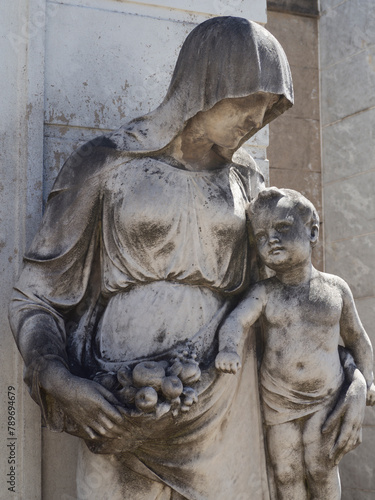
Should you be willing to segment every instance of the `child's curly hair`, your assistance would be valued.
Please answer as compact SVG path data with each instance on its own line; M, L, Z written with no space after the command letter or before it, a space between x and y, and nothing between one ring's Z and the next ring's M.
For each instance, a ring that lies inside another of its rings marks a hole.
M276 187L270 187L260 191L256 199L251 202L249 206L249 210L250 216L255 215L258 210L269 205L270 200L274 200L276 202L281 198L285 197L291 201L293 205L298 211L305 224L309 224L311 228L316 225L319 228L320 219L317 211L313 204L307 198L297 191L290 189L280 189Z

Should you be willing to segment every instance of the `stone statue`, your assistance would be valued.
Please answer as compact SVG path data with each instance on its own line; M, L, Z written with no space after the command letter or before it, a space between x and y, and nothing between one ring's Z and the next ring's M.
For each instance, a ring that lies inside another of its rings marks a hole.
M10 306L11 327L25 363L25 379L49 429L68 432L82 439L77 476L77 498L93 500L232 499L269 499L258 389L254 336L242 343L242 371L234 378L221 373L215 367L218 327L239 301L246 289L259 278L254 248L249 243L247 211L250 202L264 187L264 180L253 159L240 146L294 103L289 64L280 45L263 27L241 18L219 17L204 22L193 30L183 44L166 97L157 109L122 126L118 131L91 141L76 151L65 163L51 191L42 224L24 260L25 265ZM352 395L337 407L332 426L342 419L350 424L362 421L353 409L361 393L352 376Z
M344 377L338 346L340 335L352 356L341 349L342 364L349 363L354 371L351 377L365 378L367 389L367 405L375 405L375 387L373 383L373 350L369 339L360 321L350 289L341 278L317 271L311 264L311 252L318 239L319 229L319 217L312 203L295 190L270 188L261 191L249 207L254 235L261 261L276 274L252 286L242 301L225 320L219 332L219 352L216 358L216 366L220 371L235 374L242 364L239 354L244 335L255 321L262 317L264 334L264 350L260 372L260 389L268 452L273 471L278 499L303 500L308 498L337 500L341 498L340 483L337 465L344 454L352 449L358 439L358 428L352 428L346 443L334 442L338 434L321 430L343 391Z

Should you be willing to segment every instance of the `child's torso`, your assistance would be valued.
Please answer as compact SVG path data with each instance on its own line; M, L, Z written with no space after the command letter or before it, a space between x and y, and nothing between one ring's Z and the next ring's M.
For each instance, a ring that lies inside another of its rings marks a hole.
M340 320L342 308L342 296L339 288L333 283L327 282L320 276L308 285L299 287L286 286L279 282L269 286L267 303L263 315L265 339L265 349L262 364L262 370L266 370L272 377L281 381L296 390L308 393L318 391L329 392L335 384L342 370L338 354L338 345L340 333Z

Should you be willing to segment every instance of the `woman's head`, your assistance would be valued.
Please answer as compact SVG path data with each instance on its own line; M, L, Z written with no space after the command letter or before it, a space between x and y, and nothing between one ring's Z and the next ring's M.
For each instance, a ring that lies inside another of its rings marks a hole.
M182 98L189 118L199 111L205 111L211 108L218 102L227 98L245 97L258 92L263 92L282 95L289 101L289 106L293 101L293 91L289 66L284 52L277 40L264 28L257 24L242 18L234 17L215 17L200 24L188 35L181 49L165 100L171 99L175 95Z
M145 116L136 119L124 126L129 132L126 142L126 149L136 152L144 152L159 151L171 142L184 128L188 121L199 113L210 110L221 101L242 98L246 98L261 93L274 95L273 102L265 111L261 126L264 126L291 106L293 102L293 89L289 65L284 52L277 40L262 26L242 18L232 17L217 17L208 20L196 27L188 36L181 49L166 97L156 110ZM242 140L241 144L258 131L259 127L253 127ZM229 148L225 156L230 156L233 148Z
M206 111L201 111L191 119L201 130L208 140L218 147L230 150L235 150L254 129L259 130L263 125L264 116L273 106L278 101L280 96L274 94L262 92L259 92L245 97L229 98L224 99L216 103L213 107Z

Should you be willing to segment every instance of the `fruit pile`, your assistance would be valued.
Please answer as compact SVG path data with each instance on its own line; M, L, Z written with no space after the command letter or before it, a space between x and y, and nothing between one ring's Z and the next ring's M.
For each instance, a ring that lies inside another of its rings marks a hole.
M188 412L193 404L198 402L197 392L190 386L194 384L200 379L201 371L197 362L193 359L182 361L176 357L172 362L166 361L144 361L137 364L132 369L125 365L117 372L99 372L95 375L94 380L113 392L117 399L126 407L131 409L135 407L140 413L149 413L156 412L157 417L169 411L176 417L180 412Z

